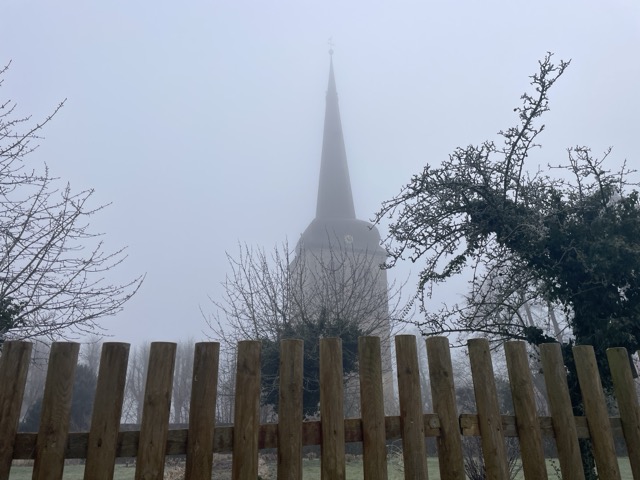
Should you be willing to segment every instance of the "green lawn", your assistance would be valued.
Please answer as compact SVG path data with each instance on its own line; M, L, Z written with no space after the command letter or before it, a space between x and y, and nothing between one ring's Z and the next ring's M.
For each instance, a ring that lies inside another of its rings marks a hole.
M304 480L320 480L320 459L309 460L304 459ZM358 461L347 462L346 468L347 478L355 480L363 479L362 463ZM63 479L68 480L83 480L84 467L80 465L67 465L65 469ZM10 480L30 480L32 476L32 467L14 466L11 471ZM133 480L135 475L135 468L116 465L114 480ZM624 457L618 459L623 480L633 480L628 459ZM397 462L391 461L389 465L389 480L403 480L402 471ZM437 459L429 458L428 463L429 476L430 480L440 480ZM547 465L550 480L557 478L549 461ZM213 478L222 480L229 478L228 472L218 474L214 474ZM275 474L275 468L271 468L270 474ZM517 479L524 479L522 472Z
M64 474L63 478L66 480L82 480L84 473L84 465L67 465L64 470ZM32 476L32 467L18 466L13 466L11 470L10 480L31 480ZM114 480L134 480L135 474L135 469L132 467L128 467L117 465L115 469Z
M305 480L320 480L320 460L303 460L304 471L303 475ZM65 467L63 479L68 480L83 480L84 467L81 465L69 465ZM11 471L10 480L30 480L32 477L32 467L20 467L14 466ZM352 479L363 479L362 462L350 462L346 464L347 478ZM135 475L135 469L132 467L116 466L114 480L133 480ZM403 480L402 472L392 464L389 469L389 480ZM437 460L429 460L429 472L435 472L436 476L430 475L430 479L439 479L439 475L437 475ZM225 479L230 478L230 472L221 472L214 475L213 479ZM275 467L269 470L274 476L268 478L275 478Z

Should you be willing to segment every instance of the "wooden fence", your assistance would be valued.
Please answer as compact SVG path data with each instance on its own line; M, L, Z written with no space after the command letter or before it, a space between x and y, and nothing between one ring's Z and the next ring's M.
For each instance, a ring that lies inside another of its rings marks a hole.
M560 345L546 344L540 348L551 417L538 417L526 348L523 342L507 342L505 351L515 416L500 415L489 344L485 339L470 340L468 345L477 414L458 414L448 339L434 336L426 341L434 413L424 413L422 407L416 337L404 335L395 337L400 416L384 416L380 340L374 336L359 339L359 375L361 398L361 419L345 419L343 413L343 382L341 340L328 338L320 340L321 421L302 421L302 382L303 346L300 340L286 340L281 343L279 424L259 424L260 388L260 342L245 341L238 344L234 426L214 428L219 348L217 343L196 343L188 429L169 429L170 402L176 345L172 343L152 343L140 431L119 431L127 367L129 345L121 343L105 343L103 347L90 431L69 433L69 416L74 375L80 345L73 343L54 343L51 349L39 433L16 433L30 358L31 344L23 342L5 342L0 359L0 480L8 479L12 459L34 459L34 479L62 479L65 459L85 459L85 480L112 479L117 457L136 457L136 479L162 479L166 455L186 455L186 479L211 479L213 452L232 452L232 479L257 480L259 449L277 449L277 479L302 479L302 446L321 445L321 478L335 480L345 479L345 443L362 441L364 478L368 480L387 479L387 442L401 438L405 479L428 479L425 438L435 436L441 480L464 479L462 436L480 436L487 478L508 479L505 437L519 437L523 471L527 479L547 479L542 438L554 436L562 475L565 479L584 479L577 439L590 437L600 479L621 478L613 442L616 435L625 439L634 478L640 479L640 427L638 402L627 353L624 349L611 349L607 352L620 414L620 418L609 418L593 350L589 345L573 348L586 417L573 417Z

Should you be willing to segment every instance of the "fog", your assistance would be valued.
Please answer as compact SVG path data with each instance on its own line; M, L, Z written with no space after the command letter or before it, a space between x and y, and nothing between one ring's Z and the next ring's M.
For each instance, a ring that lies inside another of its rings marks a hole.
M485 141L517 120L513 111L545 52L553 51L556 59L572 59L570 67L551 92L551 111L545 116L546 130L533 160L543 166L565 160L567 146L590 145L596 155L613 145L612 161L638 165L638 113L640 109L640 3L632 1L452 2L290 2L123 2L56 2L7 0L0 9L0 63L12 62L0 95L17 101L19 113L40 121L65 97L66 105L44 132L46 137L29 161L46 162L52 173L76 189L95 188L95 202L112 204L91 219L94 231L104 232L108 249L128 245L128 260L107 278L114 283L147 273L143 287L122 313L102 321L105 333L120 341L201 339L207 330L199 309L214 311L207 297L219 298L227 267L225 251L233 255L243 243L268 249L288 239L292 247L315 214L329 59L328 38L333 39L334 66L357 218L370 220L382 201L391 197L428 162L436 165L457 146ZM419 267L402 264L389 274L402 279ZM452 299L460 292L457 284L445 292Z

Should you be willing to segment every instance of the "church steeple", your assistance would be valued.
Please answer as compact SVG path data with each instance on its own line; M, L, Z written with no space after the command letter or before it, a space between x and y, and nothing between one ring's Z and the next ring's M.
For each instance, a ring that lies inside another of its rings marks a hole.
M331 58L327 92L320 174L317 201L316 216L302 234L297 246L299 253L303 251L314 252L321 255L326 251L345 246L350 250L376 256L375 267L386 260L386 252L380 245L380 235L376 228L368 222L356 218L342 128L332 59Z
M305 295L305 308L307 313L313 312L309 318L330 311L329 315L348 310L363 334L380 336L383 368L383 387L386 409L390 414L395 403L391 359L387 272L379 266L387 260L387 251L380 246L380 235L376 227L368 222L356 218L341 122L332 59L331 59L327 92L320 174L316 215L300 237L296 247L296 253L289 269L301 282Z
M331 59L328 86L326 97L326 104L320 174L317 203L316 218L331 219L356 219L345 147L340 116L339 107L332 60L333 51L330 51Z

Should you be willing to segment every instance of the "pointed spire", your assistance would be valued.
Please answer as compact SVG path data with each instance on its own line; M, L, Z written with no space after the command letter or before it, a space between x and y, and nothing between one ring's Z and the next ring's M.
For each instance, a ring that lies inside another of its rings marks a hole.
M334 50L330 49L330 69L328 87L326 97L326 105L323 142L316 214L316 218L356 218L352 194L348 167L342 129L332 59Z

